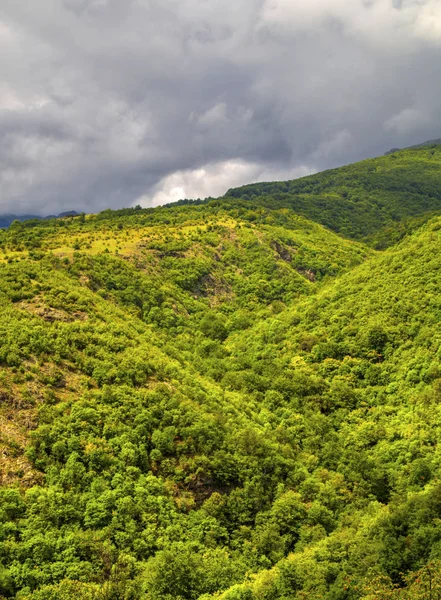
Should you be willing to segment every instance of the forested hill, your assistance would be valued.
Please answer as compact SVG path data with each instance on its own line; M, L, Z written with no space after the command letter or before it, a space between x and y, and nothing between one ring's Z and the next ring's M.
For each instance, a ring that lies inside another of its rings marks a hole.
M440 272L441 216L434 214L438 208L438 148L403 152L285 184L259 184L248 188L264 190L265 185L303 186L316 181L307 192L250 196L232 197L142 210L138 208L12 224L0 237L0 598L23 600L356 600L437 598L441 593L441 331Z
M297 213L324 225L346 237L360 239L372 236L379 230L405 219L441 209L441 146L434 144L395 152L387 156L366 160L359 163L286 182L257 183L229 190L225 197L242 198L267 207L289 207Z

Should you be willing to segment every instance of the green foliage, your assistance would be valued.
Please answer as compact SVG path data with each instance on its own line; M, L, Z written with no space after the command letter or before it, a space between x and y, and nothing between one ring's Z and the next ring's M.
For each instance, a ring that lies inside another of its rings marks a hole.
M15 223L0 236L4 259L0 264L0 597L17 599L144 600L240 600L428 598L440 587L441 533L441 427L441 304L439 298L441 219L428 212L437 209L438 150L409 151L294 182L248 186L229 199L189 202L148 210L137 208L58 220ZM296 214L296 210L351 238L370 235L369 243L382 251L346 239Z

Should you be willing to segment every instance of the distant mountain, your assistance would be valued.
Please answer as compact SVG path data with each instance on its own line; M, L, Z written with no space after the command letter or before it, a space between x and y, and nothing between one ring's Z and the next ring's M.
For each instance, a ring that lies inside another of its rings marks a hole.
M22 215L8 214L4 214L0 215L0 229L4 229L10 226L12 222L16 220L21 221L34 220L32 219L45 220L55 218L60 218L72 216L76 216L80 214L75 211L67 211L57 214L59 215L49 215L41 217L42 216L28 214Z
M18 216L14 214L2 214L4 215L0 215L0 228L7 228L14 220L18 220L22 221L32 219L39 219L43 218L35 215L24 215Z

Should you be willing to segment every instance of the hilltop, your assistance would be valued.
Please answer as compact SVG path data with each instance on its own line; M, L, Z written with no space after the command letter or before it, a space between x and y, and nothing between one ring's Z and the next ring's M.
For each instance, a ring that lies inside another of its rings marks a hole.
M441 228L441 148L424 148L405 151L291 182L252 185L229 191L226 197L142 210L137 208L49 220L16 222L0 234L0 479L0 596L19 599L242 600L420 598L441 586L441 466L440 443L441 341L439 288Z
M309 219L322 224L343 236L354 239L363 240L371 238L382 229L407 219L441 209L441 151L439 146L423 147L399 151L387 156L363 161L359 163L286 182L275 182L252 184L229 190L225 197L245 199L267 207L287 207Z
M428 140L422 143L411 146L406 149L417 149L425 147L430 147L434 146L441 145L441 138L437 138L437 139ZM398 148L393 148L384 154L386 156L397 151L401 150Z

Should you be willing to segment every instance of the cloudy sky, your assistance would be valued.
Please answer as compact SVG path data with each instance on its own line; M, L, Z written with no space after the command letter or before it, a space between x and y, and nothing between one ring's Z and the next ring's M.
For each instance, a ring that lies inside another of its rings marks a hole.
M43 214L73 209L89 212L138 204L155 205L184 198L222 195L229 187L259 180L287 179L383 153L394 145L400 147L441 136L441 0L168 0L0 0L0 212Z

